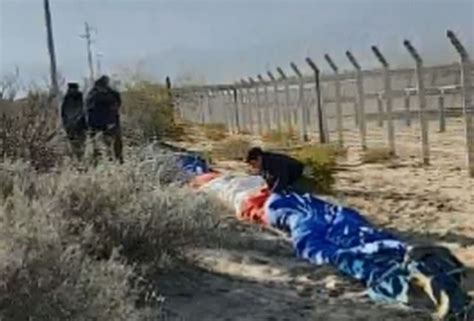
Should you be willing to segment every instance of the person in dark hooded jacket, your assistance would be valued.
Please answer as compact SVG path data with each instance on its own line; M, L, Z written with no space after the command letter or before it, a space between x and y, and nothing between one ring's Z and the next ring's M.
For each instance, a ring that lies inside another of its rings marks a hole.
M68 83L68 89L61 105L61 115L63 126L65 130L74 155L78 160L83 159L85 143L87 136L87 130L86 117L84 109L83 94L79 89L79 85L76 83Z
M304 165L299 161L289 156L281 154L266 152L257 146L248 151L246 162L251 166L253 170L258 172L266 182L271 192L279 193L292 190L300 190L302 186Z
M102 132L102 137L109 153L112 146L115 158L119 163L123 163L121 128L120 123L120 116L121 98L119 93L110 87L109 83L110 81L108 76L101 76L95 83L93 87L88 94L86 101L88 120L88 125L94 144L94 155L97 157L98 153L95 142L97 134Z

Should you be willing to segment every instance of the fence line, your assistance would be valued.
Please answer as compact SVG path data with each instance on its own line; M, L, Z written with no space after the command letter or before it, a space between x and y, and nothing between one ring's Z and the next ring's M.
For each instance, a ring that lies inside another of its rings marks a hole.
M414 68L391 68L389 62L377 46L370 47L381 68L370 70L364 70L351 52L347 50L346 55L354 71L341 72L328 53L323 56L331 70L332 74L321 74L319 67L309 58L305 59L312 72L312 76L303 74L295 61L288 64L293 75L289 75L280 67L275 67L276 75L271 71L266 71L266 75L258 74L256 78L246 77L233 84L227 84L173 88L173 96L176 100L181 116L191 121L201 123L221 123L226 125L230 133L247 132L261 135L274 130L296 129L302 141L310 141L317 134L321 143L329 143L331 127L337 132L337 143L340 147L345 145L344 128L344 118L353 117L359 132L360 145L363 150L371 147L367 140L367 123L375 120L378 127L385 127L386 135L386 143L391 153L396 154L396 142L394 121L401 119L406 127L412 126L412 118L416 115L420 122L420 155L424 165L428 165L430 161L428 118L436 113L439 124L439 133L446 132L446 117L461 114L464 118L467 164L470 176L474 178L474 109L472 96L474 92L472 79L474 72L469 55L460 41L452 31L448 31L447 36L460 58L458 63L426 67L420 54L408 40L403 41L403 45L414 62ZM448 99L460 101L461 109L456 109ZM355 107L352 113L347 112L347 104L351 104ZM436 109L428 108L428 100L432 101ZM401 109L394 108L397 101L401 101Z

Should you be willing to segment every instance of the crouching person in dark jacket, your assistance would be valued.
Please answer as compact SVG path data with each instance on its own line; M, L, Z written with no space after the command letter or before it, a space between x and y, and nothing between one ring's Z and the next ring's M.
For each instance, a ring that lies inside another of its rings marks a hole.
M281 193L287 191L294 191L302 193L311 192L312 187L310 185L308 179L303 176L304 165L299 161L286 155L268 152L264 152L261 148L256 147L249 150L246 161L251 167L255 171L265 180L270 191L276 193Z
M66 132L68 140L69 140L73 154L79 160L81 160L84 154L85 148L87 126L86 121L86 117L84 109L83 94L79 89L79 85L76 83L69 83L67 91L61 106L61 115L63 126Z
M88 124L94 148L94 156L96 159L99 154L97 147L97 134L102 133L102 138L106 148L110 159L111 155L110 149L113 149L115 159L123 164L123 152L120 122L120 116L121 98L119 93L111 88L109 84L109 77L103 76L95 82L94 86L89 92L86 100L88 120Z

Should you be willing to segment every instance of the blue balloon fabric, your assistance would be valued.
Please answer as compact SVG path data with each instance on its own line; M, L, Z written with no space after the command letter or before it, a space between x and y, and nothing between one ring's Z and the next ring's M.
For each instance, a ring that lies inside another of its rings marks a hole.
M178 155L178 160L181 166L186 173L192 175L192 176L204 174L210 172L211 170L207 163L201 156L197 154L186 153Z
M329 264L335 266L340 271L364 283L369 289L369 295L375 300L407 302L408 285L405 280L409 272L403 267L403 262L407 249L407 245L394 236L380 229L374 228L366 219L353 209L333 204L308 194L302 195L295 193L286 193L284 194L272 194L267 204L268 220L272 226L290 233L294 247L298 256L316 265Z
M415 260L409 259L410 246L392 234L375 227L356 210L329 202L308 193L304 194L289 191L271 194L265 203L264 208L267 222L273 227L289 233L297 256L316 265L330 264L341 272L363 283L367 288L368 294L373 300L394 303L409 303L410 282L417 275L424 275L431 282L430 286L435 297L442 289L449 298L448 308L450 315L464 316L471 300L460 284L459 266L453 265L451 260L433 253ZM203 159L195 154L180 158L184 169L189 173L195 175L206 173L211 170ZM229 189L233 181L240 178L230 176L227 180L221 181L217 185L222 189ZM435 302L439 308L441 302Z

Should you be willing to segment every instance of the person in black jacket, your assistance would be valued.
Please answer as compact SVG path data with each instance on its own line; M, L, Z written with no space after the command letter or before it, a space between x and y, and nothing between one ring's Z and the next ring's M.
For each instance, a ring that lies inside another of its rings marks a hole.
M110 81L108 76L102 76L95 82L94 86L89 92L86 100L88 120L88 125L94 145L94 156L97 157L98 153L95 140L98 133L102 133L102 137L108 152L113 148L115 159L122 163L123 163L122 144L120 117L121 98L119 93L110 87L109 83Z
M86 132L87 130L86 118L84 110L83 94L79 89L79 85L76 83L68 83L68 88L61 106L61 115L63 126L66 132L73 153L76 158L80 160L84 154L86 138L87 138Z
M280 193L285 191L298 189L298 182L303 176L304 165L299 161L286 155L274 153L264 152L260 147L254 147L248 151L246 162L263 177L267 184L267 185L271 192Z

